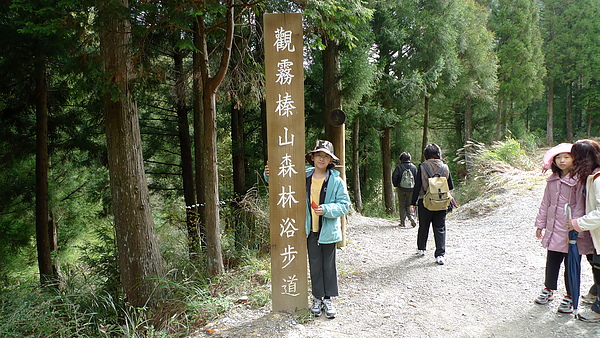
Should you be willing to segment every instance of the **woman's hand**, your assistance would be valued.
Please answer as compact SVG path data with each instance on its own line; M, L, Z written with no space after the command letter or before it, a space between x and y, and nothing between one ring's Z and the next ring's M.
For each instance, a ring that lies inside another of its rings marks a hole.
M543 230L539 228L537 229L536 230L536 238L541 239L543 238L542 231Z
M577 227L577 222L575 222L575 219L571 219L566 221L566 226L568 230L569 231L570 231L574 230L578 232L582 232L583 231L578 225Z
M572 221L571 220L567 220L566 223L567 229L570 231L574 230L572 223Z

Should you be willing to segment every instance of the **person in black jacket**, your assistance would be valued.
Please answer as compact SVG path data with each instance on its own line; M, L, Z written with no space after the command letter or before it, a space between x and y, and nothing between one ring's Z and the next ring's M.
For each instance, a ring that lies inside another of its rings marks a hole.
M414 179L417 175L417 168L411 161L411 155L407 152L403 152L399 158L400 162L396 167L392 175L392 182L397 191L400 219L399 227L405 227L405 222L407 217L413 228L417 225L413 214L410 210L411 200L413 192L414 183ZM407 176L409 173L405 174L405 170L409 170L411 175Z

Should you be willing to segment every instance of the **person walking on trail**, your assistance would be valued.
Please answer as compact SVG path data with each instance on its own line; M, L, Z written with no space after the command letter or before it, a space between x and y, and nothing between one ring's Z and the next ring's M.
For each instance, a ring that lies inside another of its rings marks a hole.
M415 180L414 178L417 176L417 168L411 161L411 155L407 152L403 152L399 158L400 163L396 167L392 175L392 182L397 191L400 219L399 227L405 227L405 222L407 217L413 227L417 226L414 218L414 214L410 210L410 206Z
M568 263L566 259L569 249L567 240L569 232L566 225L567 216L565 215L564 208L567 203L571 206L572 216L576 218L585 215L585 204L583 192L583 186L572 171L573 165L573 158L571 154L572 143L562 143L547 151L543 159L543 171L551 169L552 173L548 178L543 198L535 221L536 237L541 240L542 246L547 249L547 253L544 288L534 301L538 304L547 304L554 299L554 293L557 289L557 283L561 265L565 265L564 274L565 282L568 274ZM577 246L580 254L591 254L593 250L593 245L590 233L587 231L579 233L577 240ZM565 283L567 291L558 308L558 312L565 313L573 313L572 289L570 290L569 283Z
M425 161L419 165L415 179L415 184L411 201L410 212L414 213L416 207L419 207L418 217L419 223L417 239L417 254L421 256L425 256L426 247L428 239L430 224L432 228L436 247L434 254L436 261L439 265L445 265L445 259L446 225L445 224L449 201L442 210L431 210L425 207L424 202L424 198L429 188L429 179L435 176L445 177L447 181L447 187L450 191L454 188L449 168L441 159L441 148L436 144L428 144L424 149Z
M338 171L333 169L340 160L335 156L332 142L324 140L319 140L312 151L306 154L306 160L311 165L306 167L306 220L307 248L313 300L310 312L317 317L324 311L327 318L333 319L337 314L332 297L339 296L336 262L336 243L342 241L341 218L349 212L351 203L346 186ZM269 170L267 165L264 170L268 180Z
M582 184L585 184L585 215L571 220L566 220L567 228L578 232L589 231L591 235L595 249L593 253L593 268L596 273L600 268L600 234L600 145L596 142L592 140L579 140L573 146L571 152L574 158L573 171L577 176ZM577 318L583 321L590 322L600 323L600 298L598 296L590 308L578 313ZM595 278L596 290L600 290L599 280Z

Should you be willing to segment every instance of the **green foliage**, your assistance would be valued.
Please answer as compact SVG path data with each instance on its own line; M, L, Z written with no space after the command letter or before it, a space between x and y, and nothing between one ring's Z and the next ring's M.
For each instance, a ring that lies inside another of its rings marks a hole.
M134 308L127 305L122 298L111 289L118 277L116 273L116 263L114 248L104 248L97 244L88 244L81 263L64 265L62 272L62 288L46 290L33 285L37 280L33 279L28 283L0 289L0 335L7 337L38 336L51 332L57 337L91 337L102 336L145 337L166 337L183 336L194 330L194 324L214 319L220 314L239 306L264 307L270 300L270 263L267 257L258 257L252 249L240 253L238 266L212 280L198 274L199 269L186 263L179 263L179 269L173 268L167 278L160 281L156 296L163 300L158 309ZM185 260L185 257L170 257L174 259Z
M303 309L298 309L294 314L297 319L297 323L304 324L314 322L315 318L307 307Z
M162 282L160 293L166 296L166 300L158 311L160 315L165 321L162 325L162 332L180 332L189 329L193 329L192 324L205 322L213 319L222 313L241 306L248 306L258 308L265 306L270 300L270 265L269 260L258 256L253 252L247 251L245 256L240 256L241 260L239 266L211 280L186 273L196 270L192 267L182 270L172 270L170 276Z
M0 292L0 335L5 337L42 336L50 335L57 337L87 337L110 336L122 333L119 323L115 321L118 310L110 297L97 296L89 293L82 293L79 289L77 294L68 295L60 291L42 290L30 284L24 284L19 287L7 289Z
M374 199L370 199L363 202L363 210L362 215L369 217L374 217L386 219L393 219L398 218L394 215L390 215L385 209L384 204L382 200L382 191L381 189L378 197Z
M119 273L116 246L112 224L104 223L93 229L95 238L83 242L78 248L80 250L79 257L80 265L74 265L81 267L81 273L85 278L86 283L89 283L93 292L103 292L109 295L114 299L118 299L121 297L120 288L120 277ZM74 283L67 283L68 286ZM67 266L71 265L67 262Z
M515 103L524 109L536 98L540 97L543 91L543 80L546 74L544 66L544 56L542 52L542 39L539 27L539 2L532 0L501 0L491 5L491 27L495 31L498 42L496 46L500 63L498 75L500 81L499 94L506 102Z
M508 138L504 141L500 141L496 142L487 150L481 154L481 161L496 161L503 162L515 168L526 170L531 169L532 165L525 151L517 140Z
M348 0L344 1L324 0L316 0L307 2L306 8L304 8L303 15L307 18L309 25L319 37L326 37L331 40L337 40L351 48L355 47L357 43L357 36L354 35L354 27L369 20L373 12L371 9L367 8L362 0ZM321 49L325 47L319 38L311 40L315 43L314 47Z
M538 148L544 145L546 141L545 138L545 130L536 130L530 132L526 134L520 138L520 143L524 150L527 154L531 154L535 152Z

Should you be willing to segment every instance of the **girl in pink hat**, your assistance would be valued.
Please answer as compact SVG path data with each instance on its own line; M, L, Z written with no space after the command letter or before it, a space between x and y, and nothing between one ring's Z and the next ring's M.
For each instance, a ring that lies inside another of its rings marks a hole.
M541 293L534 301L538 304L546 304L554 299L554 292L557 288L557 283L560 267L563 263L567 264L566 258L568 251L568 230L566 224L566 216L564 212L564 207L567 203L571 205L573 218L582 217L585 212L585 205L582 185L571 171L573 167L573 158L571 154L572 143L561 143L548 151L543 158L543 166L544 170L552 169L552 174L548 177L543 199L535 222L536 230L536 237L541 240L541 245L547 249L547 256L545 272L545 286ZM593 253L593 244L589 232L580 232L577 242L580 255ZM559 313L573 313L571 293L568 286L566 294L558 308ZM565 265L565 275L567 270Z

